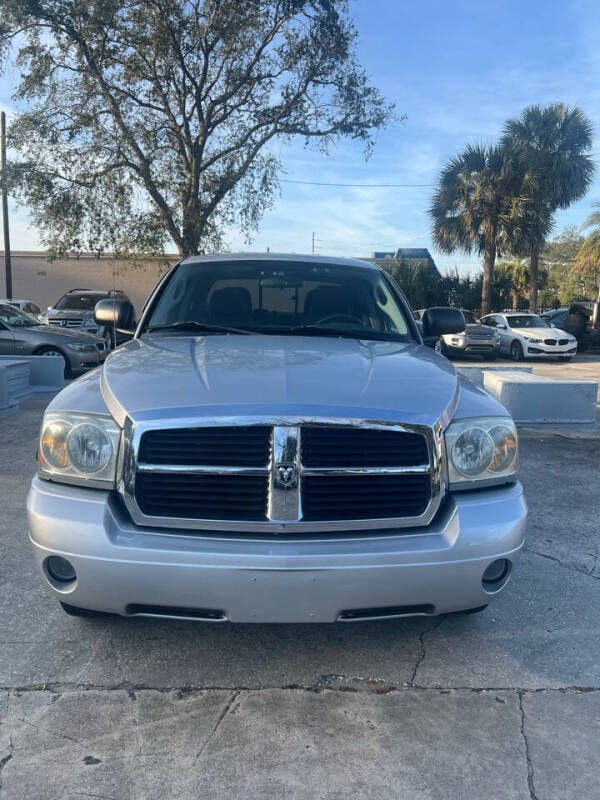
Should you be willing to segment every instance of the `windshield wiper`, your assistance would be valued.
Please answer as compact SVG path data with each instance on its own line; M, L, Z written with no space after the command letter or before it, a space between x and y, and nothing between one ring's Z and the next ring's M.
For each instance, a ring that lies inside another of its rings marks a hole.
M146 329L146 332L152 332L162 330L193 330L214 332L221 333L231 333L243 335L250 335L261 332L240 329L233 327L189 320L160 325L150 326Z

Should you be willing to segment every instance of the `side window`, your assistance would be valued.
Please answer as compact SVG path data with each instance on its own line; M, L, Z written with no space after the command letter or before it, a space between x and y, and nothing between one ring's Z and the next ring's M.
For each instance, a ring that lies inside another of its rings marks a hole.
M491 327L497 327L496 321L494 317L492 316L487 316L489 317L484 317L481 321L483 325Z

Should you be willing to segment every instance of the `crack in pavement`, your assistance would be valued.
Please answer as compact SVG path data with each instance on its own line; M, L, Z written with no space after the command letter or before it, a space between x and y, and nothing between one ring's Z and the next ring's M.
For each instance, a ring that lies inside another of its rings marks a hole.
M0 790L2 787L2 771L4 767L13 757L14 749L14 745L13 741L12 736L9 735L9 742L10 742L8 754L0 760Z
M523 552L530 553L554 562L558 564L562 567L570 571L574 571L587 576L595 580L600 580L600 575L597 575L587 569L563 563L562 560L557 557L528 548L524 548Z
M520 732L524 743L527 766L527 781L530 798L530 800L539 800L535 792L533 773L533 765L530 753L529 744L525 729L525 712L523 702L523 693L519 691L518 694L520 715L521 719Z
M66 683L54 684L38 684L15 686L0 686L0 691L18 696L22 693L47 692L58 697L68 693L107 692L121 691L130 694L143 691L149 691L165 694L173 692L182 692L186 694L214 691L241 692L259 692L276 690L285 691L304 691L313 693L317 690L339 691L348 692L348 686L326 683L333 678L342 678L364 685L364 689L352 689L357 692L378 693L379 687L386 686L391 691L445 692L450 691L463 691L477 693L500 691L521 692L528 694L549 692L562 693L591 693L600 691L600 685L581 685L530 687L507 685L477 686L461 685L431 685L400 683L391 683L383 679L366 676L357 676L351 677L336 674L321 676L312 684L295 684L255 686L243 685L233 687L221 685L175 686L164 687L145 684L134 685L130 684L107 685Z
M242 690L234 690L218 718L212 730L199 750L191 766L195 766L201 756L215 736L218 729L230 711L235 701L240 694Z
M71 741L86 750L86 746L74 738L65 734L49 729L43 727L33 723L23 718L18 717L17 721L21 722L36 729L48 734L56 736Z
M418 638L420 649L409 683L411 687L415 686L416 677L418 671L426 657L425 640L425 636L430 633L439 628L446 618L445 616L439 616L430 627L425 629L420 633Z

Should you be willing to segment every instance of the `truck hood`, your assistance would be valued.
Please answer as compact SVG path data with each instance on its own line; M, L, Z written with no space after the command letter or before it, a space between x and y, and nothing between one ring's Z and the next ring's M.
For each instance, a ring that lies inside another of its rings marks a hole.
M182 336L152 334L129 342L111 353L104 365L101 377L103 399L116 421L123 426L127 416L136 421L171 418L239 416L292 417L329 417L406 422L431 425L440 419L448 420L456 405L458 392L456 375L450 362L423 345L322 337L240 335Z

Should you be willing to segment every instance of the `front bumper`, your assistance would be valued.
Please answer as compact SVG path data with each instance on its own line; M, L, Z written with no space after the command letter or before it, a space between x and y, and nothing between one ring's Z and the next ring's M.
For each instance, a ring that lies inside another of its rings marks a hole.
M365 534L331 535L302 539L229 534L199 535L169 530L145 529L133 525L116 497L106 492L45 482L35 477L27 501L31 541L35 557L55 597L73 606L125 615L142 611L146 615L188 617L181 609L220 612L215 618L237 622L333 622L346 612L374 610L361 618L410 615L410 607L424 607L418 613L438 614L478 607L489 603L504 587L492 593L483 590L482 573L493 560L506 557L514 567L523 544L527 511L521 484L450 496L433 523L426 528ZM46 573L45 562L50 555L61 555L73 563L78 579L65 587L58 586ZM396 614L374 613L389 609L402 609Z
M445 349L449 354L458 356L463 355L490 356L494 356L498 355L500 345L499 340L462 337L458 342L455 337L446 334L443 338Z
M108 354L107 350L81 351L76 351L69 349L68 356L72 372L79 373L92 369L102 364L106 358Z
M565 345L547 345L543 343L537 343L533 344L524 342L523 345L525 355L531 357L543 357L572 356L577 353L577 344L576 342Z

